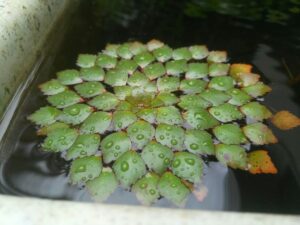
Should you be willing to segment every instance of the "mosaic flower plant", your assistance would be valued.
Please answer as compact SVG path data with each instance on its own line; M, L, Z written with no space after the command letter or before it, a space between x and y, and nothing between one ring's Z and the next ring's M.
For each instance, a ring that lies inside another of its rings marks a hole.
M40 89L47 98L50 105L41 108L27 118L39 126L38 135L47 136L42 144L43 150L51 152L60 152L65 159L71 161L70 176L71 183L83 185L87 188L93 198L98 201L105 201L114 191L119 186L134 192L141 203L148 205L155 203L161 196L179 206L183 205L191 191L203 181L204 159L208 156L215 157L222 165L255 173L276 173L277 171L266 150L250 151L246 149L247 144L261 145L277 143L277 139L264 122L271 117L276 124L282 124L282 115L272 117L270 110L259 101L260 97L271 91L270 87L260 81L260 76L251 72L252 66L245 64L229 64L226 51L208 51L206 46L198 45L173 49L158 40L152 40L146 44L131 42L123 44L108 44L104 50L97 55L79 54L77 61L78 70L70 69L58 72L56 78L40 85ZM299 125L299 119L293 116L290 127Z

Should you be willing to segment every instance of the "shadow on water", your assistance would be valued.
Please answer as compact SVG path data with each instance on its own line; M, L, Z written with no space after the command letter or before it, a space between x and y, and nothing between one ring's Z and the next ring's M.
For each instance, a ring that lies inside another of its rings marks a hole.
M35 128L26 120L26 116L46 103L44 99L37 89L37 84L50 79L59 70L74 67L78 53L95 53L103 48L106 43L119 43L131 40L147 41L153 38L159 39L174 47L196 44L207 44L210 49L229 51L230 62L252 63L257 73L262 74L273 90L265 99L265 104L274 110L286 109L300 116L300 82L291 84L288 72L295 76L300 75L300 37L299 22L300 2L295 0L283 1L287 4L276 1L254 1L240 5L236 0L218 1L203 1L191 0L187 1L157 0L149 1L127 0L93 0L81 2L78 12L74 15L61 44L56 43L58 51L52 50L46 57L16 114L11 124L3 147L6 152L14 152L1 165L0 192L15 195L82 201L91 201L84 189L69 185L67 174L70 165L58 155L42 152L39 146L41 140L35 136ZM193 197L188 200L187 208L198 208L207 209L300 214L300 153L297 142L300 132L299 128L288 132L282 132L274 128L275 134L279 137L280 143L272 146L266 146L279 170L278 175L252 175L242 171L229 170L211 161L206 168L205 183L209 190L207 198L200 204ZM138 204L133 194L118 189L108 202L116 204ZM158 202L156 206L172 207L163 199Z

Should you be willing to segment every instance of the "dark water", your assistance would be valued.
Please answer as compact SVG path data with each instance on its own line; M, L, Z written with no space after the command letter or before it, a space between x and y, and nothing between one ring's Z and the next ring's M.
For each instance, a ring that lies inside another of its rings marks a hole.
M91 201L83 189L69 185L67 174L69 166L59 155L42 152L39 146L41 140L36 137L34 127L26 120L26 116L46 103L42 95L38 92L36 85L53 77L56 71L74 67L78 53L95 53L103 48L107 42L116 43L131 40L147 41L153 38L159 39L174 47L196 44L207 44L209 49L222 50L228 50L231 62L252 63L255 67L255 72L262 74L273 90L265 99L265 104L275 111L286 109L300 116L300 83L290 81L289 73L296 77L300 74L300 21L298 13L291 13L290 8L294 7L291 2L267 5L262 3L274 1L259 1L254 5L247 5L236 10L237 5L232 5L232 1L226 1L229 8L212 6L211 1L181 1L163 0L157 1L112 0L108 1L82 1L78 11L72 17L67 29L62 28L63 40L59 41L60 34L51 44L51 51L47 53L33 83L28 90L11 123L1 146L1 151L13 153L10 157L2 160L0 172L0 193L25 196L82 201ZM252 175L245 172L229 170L213 162L209 163L206 169L205 184L209 189L207 198L200 204L193 197L188 200L187 208L200 208L205 209L279 213L300 214L300 154L298 142L300 135L300 128L285 132L280 131L274 128L274 132L280 141L278 145L266 146L279 171L277 175ZM138 204L133 194L119 190L107 201L113 203ZM165 200L160 200L156 206L171 207Z

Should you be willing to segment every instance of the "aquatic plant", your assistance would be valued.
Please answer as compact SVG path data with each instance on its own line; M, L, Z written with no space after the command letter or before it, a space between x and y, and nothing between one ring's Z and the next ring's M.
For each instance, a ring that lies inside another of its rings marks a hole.
M198 45L173 49L159 41L153 40L145 44L138 42L130 42L122 44L108 44L104 50L97 55L79 54L77 61L80 70L70 69L58 72L57 77L40 85L40 89L47 98L50 105L41 108L27 118L38 125L38 135L46 136L41 146L46 151L60 154L67 160L71 161L70 180L72 184L84 185L96 201L105 201L119 185L134 192L141 203L148 205L155 203L160 197L164 197L179 206L183 205L188 196L195 187L201 186L205 164L204 159L208 157L217 159L222 165L254 173L274 173L278 172L266 150L249 151L248 144L261 145L277 143L277 139L265 123L265 120L271 118L275 125L284 129L288 129L300 124L299 119L285 110L272 117L272 112L262 104L261 97L272 90L269 86L260 81L260 76L251 72L253 66L245 64L229 64L226 51L209 51L205 45Z

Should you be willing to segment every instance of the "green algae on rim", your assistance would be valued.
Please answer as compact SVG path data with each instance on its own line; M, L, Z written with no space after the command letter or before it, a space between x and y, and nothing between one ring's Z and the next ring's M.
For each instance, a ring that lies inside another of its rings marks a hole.
M240 169L254 173L276 173L276 169L266 152L259 154L244 148L245 143L260 145L275 143L277 139L269 128L263 123L273 115L258 99L272 89L259 80L260 76L251 72L251 66L244 64L229 64L226 51L209 51L205 45L197 45L174 49L156 39L144 44L137 42L129 42L121 44L109 44L99 55L79 54L76 64L80 69L70 69L58 72L56 78L39 85L50 105L42 107L27 118L39 127L38 134L47 136L41 146L47 151L61 153L66 160L71 160L70 178L72 183L84 185L96 201L104 201L120 186L135 193L138 200L143 204L150 205L156 202L160 197L164 197L178 206L183 206L194 185L200 185L204 179L205 164L202 158L207 156L214 157L223 165L236 169ZM268 170L262 168L260 156L268 159Z

